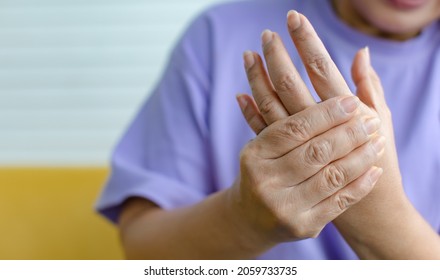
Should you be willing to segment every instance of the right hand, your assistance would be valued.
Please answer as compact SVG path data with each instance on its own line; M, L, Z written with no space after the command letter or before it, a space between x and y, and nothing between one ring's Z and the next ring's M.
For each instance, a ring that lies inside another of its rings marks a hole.
M373 166L384 151L384 138L375 134L380 127L380 121L376 118L370 118L357 114L360 101L354 96L337 96L286 118L276 121L259 133L255 139L247 144L240 154L240 175L230 190L232 197L232 206L247 228L258 234L260 238L268 242L277 243L315 237L319 234L326 224L330 222L369 193L382 173L381 169Z

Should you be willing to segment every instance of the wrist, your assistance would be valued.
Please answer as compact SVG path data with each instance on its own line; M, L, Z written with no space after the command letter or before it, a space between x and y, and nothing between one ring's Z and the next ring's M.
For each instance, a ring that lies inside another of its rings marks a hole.
M257 252L260 254L266 251L277 244L277 243L272 240L268 231L264 230L253 217L258 214L251 210L242 198L240 191L240 180L238 179L234 182L233 186L225 190L224 195L224 210L232 230L236 233L238 239L238 243L246 250Z
M390 238L399 240L400 231L412 221L415 210L414 208L404 193L400 182L390 182L385 178L381 178L379 188L375 189L366 197L336 219L333 222L345 239L356 252L361 259L381 259L386 258L383 252L384 244L390 244Z

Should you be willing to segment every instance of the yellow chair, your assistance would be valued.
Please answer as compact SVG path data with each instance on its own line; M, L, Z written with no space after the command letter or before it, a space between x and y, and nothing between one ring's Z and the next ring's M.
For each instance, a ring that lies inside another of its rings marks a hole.
M0 168L0 259L119 259L123 258L119 240L115 227L101 217L93 210L93 206L108 172L106 168L6 168Z

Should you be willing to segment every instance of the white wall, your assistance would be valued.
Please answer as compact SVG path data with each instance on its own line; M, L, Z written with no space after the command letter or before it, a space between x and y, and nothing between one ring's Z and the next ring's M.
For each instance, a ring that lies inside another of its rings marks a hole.
M172 45L194 15L206 6L226 0L12 0L0 0L0 165L103 165L107 163L112 148L141 103L160 75Z

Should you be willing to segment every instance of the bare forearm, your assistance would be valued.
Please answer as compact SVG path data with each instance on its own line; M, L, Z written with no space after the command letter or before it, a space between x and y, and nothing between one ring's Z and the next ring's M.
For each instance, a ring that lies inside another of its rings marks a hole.
M405 197L384 203L374 208L364 206L368 205L368 201L373 199L378 200L374 196L380 194L373 192L357 205L342 215L334 222L349 244L361 259L440 259L440 237L414 208Z
M127 257L131 259L243 259L255 257L271 247L263 241L243 224L241 224L239 214L229 207L229 191L223 191L209 197L200 203L190 207L169 211L165 211L158 208L142 212L131 222L121 230L123 244Z

